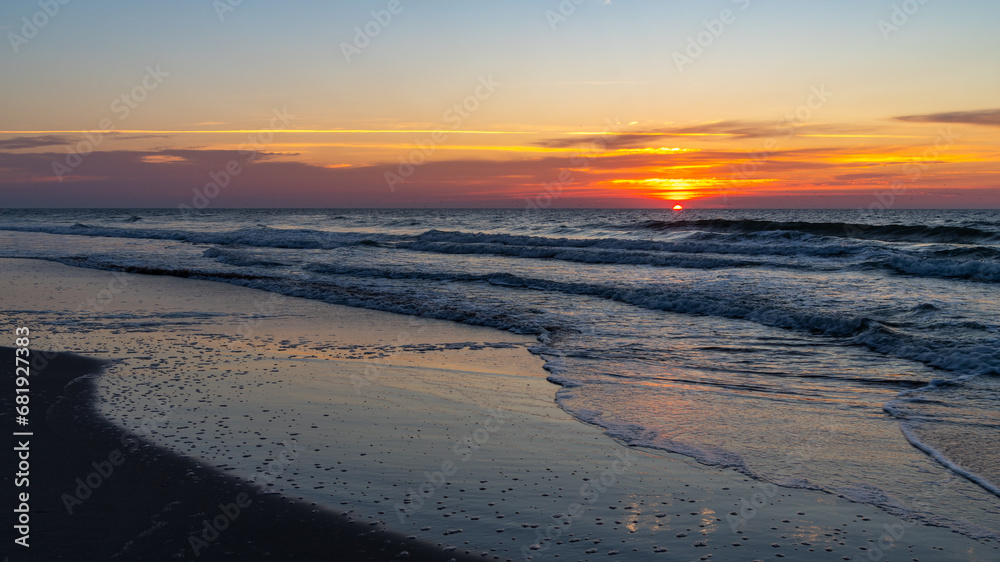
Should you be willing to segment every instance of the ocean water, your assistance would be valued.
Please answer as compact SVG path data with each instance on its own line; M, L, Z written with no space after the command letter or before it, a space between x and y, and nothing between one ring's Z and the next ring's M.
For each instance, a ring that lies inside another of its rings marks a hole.
M208 210L185 216L174 210L0 210L0 257L40 258L80 267L184 276L232 283L326 302L450 320L534 335L539 339L531 351L545 359L554 400L582 422L595 424L623 443L687 455L704 464L731 467L751 477L789 487L816 488L874 505L910 519L947 526L977 538L1000 535L1000 211L717 210L705 211L556 210Z

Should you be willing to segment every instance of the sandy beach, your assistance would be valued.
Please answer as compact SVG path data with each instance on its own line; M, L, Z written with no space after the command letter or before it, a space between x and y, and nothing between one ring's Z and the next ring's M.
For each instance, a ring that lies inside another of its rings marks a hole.
M142 441L142 437L109 423L94 410L95 379L87 376L97 374L104 363L64 352L48 359L45 368L31 379L32 399L45 407L31 425L32 437L4 438L7 451L27 441L30 448L30 482L28 488L31 514L25 549L10 549L10 560L169 560L173 559L294 560L397 560L404 551L410 559L447 560L440 548L356 523L352 518L287 500L284 496L264 494L217 469ZM3 352L13 355L14 349L3 347ZM8 477L4 488L9 489L13 484ZM12 405L8 402L3 405L8 413ZM348 551L350 558L337 558Z
M778 488L730 470L703 466L686 457L626 446L559 410L541 358L529 353L534 338L490 329L332 305L208 281L91 270L38 261L2 259L4 332L23 325L31 329L31 350L66 352L32 375L31 548L3 548L12 560L215 560L323 560L408 559L587 560L618 556L628 560L994 560L1000 553L995 542L903 520L881 510L821 492ZM115 468L88 491L77 486L109 463ZM3 408L10 411L12 393L6 393Z

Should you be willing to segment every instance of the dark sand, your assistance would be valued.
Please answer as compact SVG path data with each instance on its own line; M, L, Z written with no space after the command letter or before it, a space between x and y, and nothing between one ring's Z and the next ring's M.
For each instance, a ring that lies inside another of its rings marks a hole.
M333 513L261 491L221 472L142 441L106 421L93 407L94 377L102 367L101 361L60 353L41 370L32 370L30 425L23 430L34 432L30 439L30 487L14 489L15 438L9 429L4 435L8 469L3 472L5 529L12 529L16 494L28 490L31 510L29 549L14 544L15 532L0 550L10 561L205 560L461 560L473 557L444 551L439 547L354 521L347 515ZM0 370L8 390L0 396L4 417L18 431L13 419L14 349L0 346ZM79 482L89 479L98 486L68 514L64 496L76 495ZM224 530L202 543L196 556L190 537L204 540L205 520L216 520ZM247 494L238 515L227 519L220 507L236 503L241 494ZM93 462L110 474L99 479Z

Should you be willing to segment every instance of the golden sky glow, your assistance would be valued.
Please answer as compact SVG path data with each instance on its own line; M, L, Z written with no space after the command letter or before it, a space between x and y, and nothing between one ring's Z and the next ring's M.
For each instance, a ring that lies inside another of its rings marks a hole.
M694 56L685 49L718 10L700 3L585 1L568 21L552 26L537 3L524 0L472 6L410 5L358 53L345 55L342 48L371 17L362 5L308 2L306 21L292 4L244 3L221 19L208 7L183 4L143 5L97 0L86 7L63 11L50 29L0 54L7 76L0 114L0 192L14 205L177 206L232 165L231 186L214 203L223 206L524 206L543 196L550 206L703 207L868 207L889 189L894 207L1000 207L1000 110L997 105L1000 77L995 71L1000 40L988 22L1000 19L1000 4L980 0L924 4L904 28L887 33L878 23L892 8L858 0L834 3L738 2L736 22ZM23 6L11 2L0 7L0 23L21 21ZM679 66L678 52L692 60ZM183 42L173 31L186 29Z

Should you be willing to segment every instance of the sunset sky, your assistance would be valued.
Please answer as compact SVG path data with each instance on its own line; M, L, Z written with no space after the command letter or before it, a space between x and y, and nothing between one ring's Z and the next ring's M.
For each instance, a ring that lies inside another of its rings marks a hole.
M684 207L949 208L1000 208L1000 3L993 0L689 0L322 1L208 0L154 1L118 0L19 0L0 3L2 89L0 111L0 193L5 207L526 207Z

